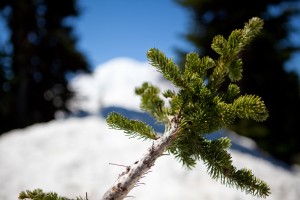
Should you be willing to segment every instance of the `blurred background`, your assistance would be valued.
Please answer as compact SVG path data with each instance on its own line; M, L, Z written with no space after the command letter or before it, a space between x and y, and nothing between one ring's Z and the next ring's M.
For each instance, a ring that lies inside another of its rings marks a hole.
M97 66L116 57L128 57L141 61L146 61L146 53L149 48L156 47L174 59L179 64L184 63L184 54L190 51L197 51L201 56L208 55L215 58L216 54L210 48L211 40L218 34L228 36L232 30L243 27L244 23L254 16L261 17L265 22L263 31L246 49L241 55L244 61L243 78L240 84L242 93L256 94L262 97L268 107L270 118L261 124L246 120L239 120L229 128L240 134L254 139L261 148L276 158L290 164L300 164L300 91L299 87L300 63L300 0L245 0L240 2L231 0L209 0L205 1L197 0L176 0L154 1L139 0L123 1L67 0L62 1L54 0L0 0L0 134L16 129L23 128L36 123L53 120L58 111L70 113L69 102L75 94L68 85L69 81L80 73L93 73Z

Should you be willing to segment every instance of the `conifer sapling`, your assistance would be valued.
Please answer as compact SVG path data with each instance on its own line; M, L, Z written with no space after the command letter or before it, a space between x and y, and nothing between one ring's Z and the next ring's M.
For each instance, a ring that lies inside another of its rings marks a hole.
M157 122L165 124L165 131L163 135L154 132L153 128L143 122L128 119L117 113L111 113L106 120L111 128L123 130L128 136L154 140L153 144L144 155L124 172L120 176L115 183L104 195L102 199L123 199L139 180L154 164L155 160L166 151L175 156L187 168L192 169L200 159L207 165L208 174L214 179L218 179L224 184L238 188L247 193L261 197L269 196L270 190L267 184L255 177L249 169L238 169L232 165L231 155L227 151L231 144L231 140L225 137L214 140L207 139L206 135L214 132L234 122L235 118L250 118L257 121L263 121L269 116L264 103L257 95L241 95L239 88L235 83L242 78L242 61L238 55L243 49L262 29L263 21L255 16L246 23L243 29L234 30L226 40L221 34L214 38L211 46L214 51L219 54L219 58L215 60L207 56L200 58L198 54L193 52L187 54L185 66L180 68L170 59L165 56L162 52L155 48L150 49L147 54L150 64L158 70L163 76L174 84L178 91L167 90L162 92L163 97L169 100L169 106L165 106L165 102L160 96L160 89L150 83L146 83L135 89L135 93L141 96L141 109L147 112L155 118ZM220 89L221 85L227 87L226 91Z
M179 90L167 90L162 92L163 97L169 101L169 106L165 106L165 100L161 98L161 92L159 88L149 83L145 83L141 86L135 89L135 93L141 97L141 109L151 115L159 122L165 124L165 130L162 135L155 132L152 127L143 122L129 119L115 112L109 114L106 121L111 128L123 130L128 136L152 140L152 144L140 159L127 168L107 191L101 199L106 200L119 200L125 198L135 186L139 180L154 164L157 158L167 152L175 156L187 168L192 169L200 159L206 165L208 174L214 179L220 180L221 183L241 190L258 197L267 197L270 193L270 189L265 182L255 177L249 169L238 169L232 165L231 155L227 151L231 144L230 139L226 137L210 140L206 136L234 122L235 118L250 118L257 121L263 121L269 116L264 103L257 95L241 95L239 87L235 83L242 78L242 61L238 55L244 48L262 28L264 22L255 16L241 29L234 30L226 40L221 34L213 39L211 47L219 55L218 59L213 59L207 56L201 57L196 53L192 52L186 55L186 62L184 67L180 68L170 59L165 56L162 52L155 48L150 49L147 53L150 64L155 68ZM27 191L20 194L20 199L33 199L34 195L44 195L40 189L33 192ZM58 195L51 193L52 196Z

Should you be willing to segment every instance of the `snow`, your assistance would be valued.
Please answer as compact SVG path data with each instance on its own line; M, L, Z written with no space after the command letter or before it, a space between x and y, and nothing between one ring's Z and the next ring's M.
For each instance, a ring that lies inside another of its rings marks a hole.
M85 118L72 118L34 125L23 130L15 130L0 137L0 199L12 200L17 198L18 193L23 190L41 188L45 191L55 191L62 195L73 198L79 195L84 196L86 191L90 199L99 199L105 191L116 179L118 175L123 171L125 167L108 164L129 165L138 159L152 142L129 139L120 131L113 130L108 128L104 119L96 116L90 116ZM133 190L130 195L142 200L165 199L173 199L177 200L187 199L191 200L202 199L221 200L232 199L257 199L233 188L229 188L210 178L206 173L206 169L201 163L194 169L190 171L184 168L171 156L162 156L158 161L149 174L141 180L141 185ZM292 200L299 199L300 195L299 187L300 183L300 174L275 166L268 161L232 150L232 155L235 165L240 168L245 167L252 169L253 173L270 184L272 193L269 199L277 200L281 199Z
M71 83L71 88L77 92L77 103L72 105L73 109L78 110L84 110L93 113L97 113L101 107L116 106L121 106L127 109L135 110L139 111L139 104L140 100L138 96L134 94L134 88L141 86L143 82L147 81L163 89L172 89L171 84L163 78L159 72L157 72L155 68L151 66L146 62L141 62L128 58L116 58L97 67L95 71L92 75L83 74L76 77ZM83 99L83 101L79 100Z
M0 200L16 200L19 192L28 189L32 190L38 188L48 191L54 191L61 195L73 198L79 195L84 197L86 192L90 200L99 199L113 183L124 169L121 165L127 166L139 159L150 145L151 141L129 139L120 131L113 130L108 128L104 118L93 114L84 118L72 117L65 119L59 119L46 123L36 124L21 130L14 130L0 136ZM205 167L201 162L191 171L184 168L171 156L166 155L159 158L152 170L129 195L142 200L164 199L181 200L185 199L190 200L202 199L209 200L254 200L258 198L248 195L234 188L229 188L212 179L207 175ZM78 98L85 96L83 100L73 105L75 109L80 109L94 113L103 106L123 106L137 111L139 100L131 91L143 82L149 80L155 84L161 84L169 88L169 83L162 80L158 73L146 64L136 61L122 58L111 61L96 69L95 73L89 76L85 75L75 78L72 86L80 92ZM258 156L231 149L234 164L239 168L245 167L251 169L256 176L264 180L270 185L272 194L268 199L273 200L295 200L300 199L300 172L286 169ZM256 150L256 145L252 140L235 135L231 137L235 142L252 151Z

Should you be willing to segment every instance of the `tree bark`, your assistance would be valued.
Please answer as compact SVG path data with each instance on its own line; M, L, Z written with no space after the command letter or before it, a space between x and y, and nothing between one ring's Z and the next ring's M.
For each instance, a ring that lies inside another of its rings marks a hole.
M154 142L152 145L141 158L141 159L137 161L132 165L127 167L125 171L121 173L116 181L107 191L102 198L102 200L121 200L125 198L128 194L136 185L143 175L149 171L149 170L154 164L157 158L161 156L167 148L175 138L178 132L179 128L178 123L175 116L171 123L170 127L164 135Z

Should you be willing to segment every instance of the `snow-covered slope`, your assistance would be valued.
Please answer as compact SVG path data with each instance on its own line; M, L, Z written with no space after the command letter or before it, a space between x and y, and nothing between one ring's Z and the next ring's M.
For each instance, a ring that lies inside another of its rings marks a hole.
M86 191L91 200L100 198L105 191L116 179L119 173L123 171L125 167L108 164L129 165L138 159L151 143L126 138L122 132L108 129L103 118L93 116L83 118L72 118L34 125L23 130L16 130L0 137L0 200L16 200L19 192L26 189L42 188L46 191L55 191L62 195L73 197L80 195L85 196ZM133 190L130 195L142 200L164 199L181 200L194 200L198 199L213 200L236 200L257 199L232 188L228 188L213 180L206 174L206 169L201 163L192 171L185 170L172 156L162 156L158 161L149 174L141 181L141 185ZM265 160L235 151L231 151L234 162L239 168L244 167L252 169L255 174L269 183L271 187L272 194L269 199L276 200L297 200L300 196L300 178L299 174L277 167Z
M98 66L92 75L80 75L75 78L72 81L70 85L77 93L77 101L73 101L72 104L73 109L87 111L93 113L97 113L101 107L118 106L133 110L139 110L139 104L140 100L138 96L134 94L134 88L142 85L142 83L146 81L158 86L163 89L172 88L171 84L163 78L160 73L156 71L156 69L145 62L141 62L128 58L116 58Z
M17 200L18 193L22 190L40 188L46 191L55 191L62 195L72 198L79 195L84 196L87 191L90 200L100 199L102 195L124 169L121 165L129 165L138 159L151 144L150 142L126 138L122 132L108 129L104 119L94 114L84 118L72 118L56 120L47 123L34 125L21 130L15 130L0 136L0 200ZM145 81L149 81L164 88L171 88L170 84L162 79L160 75L150 65L129 59L122 58L110 61L97 68L92 76L82 75L74 79L70 86L78 92L77 101L71 103L74 110L81 110L92 113L98 114L101 107L116 106L132 110L138 110L139 98L134 95L133 89ZM185 170L172 156L162 156L158 161L149 174L141 180L141 184L129 194L141 200L169 200L215 200L238 200L257 199L232 188L228 188L213 180L206 173L206 169L201 163L192 171ZM271 163L266 160L241 151L231 150L233 159L237 167L246 167L252 169L257 176L270 184L272 194L268 199L275 200L300 200L300 172L292 172ZM252 153L254 142L241 138L234 138L235 142Z

